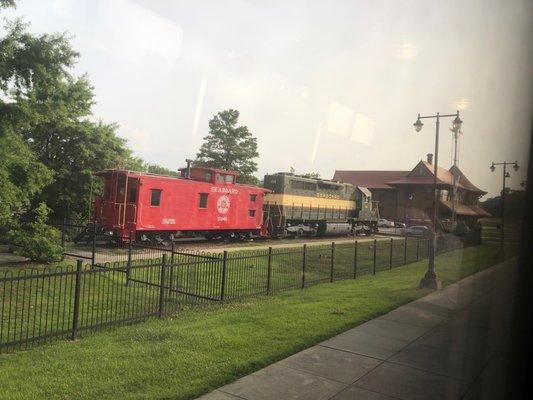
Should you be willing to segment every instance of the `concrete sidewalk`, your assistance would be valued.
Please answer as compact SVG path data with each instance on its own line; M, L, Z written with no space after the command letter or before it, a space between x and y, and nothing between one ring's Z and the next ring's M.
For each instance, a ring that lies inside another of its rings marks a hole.
M510 293L514 281L516 261L512 260L497 265L397 309L218 389L200 398L204 400L265 400L302 399L306 400L403 399L455 399L498 398L497 382L483 380L484 372L498 366L509 325Z

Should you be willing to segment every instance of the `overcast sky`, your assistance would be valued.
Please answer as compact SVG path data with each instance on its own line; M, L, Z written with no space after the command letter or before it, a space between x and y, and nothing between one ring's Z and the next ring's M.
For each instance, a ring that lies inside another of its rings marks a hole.
M428 119L420 134L411 129L417 114L452 113L460 108L463 121L459 166L474 183L494 195L501 189L501 173L489 173L490 161L517 160L523 169L511 173L510 186L516 189L525 177L531 127L532 93L532 2L527 0L433 1L358 1L286 1L57 0L20 0L16 10L6 14L25 17L34 32L70 32L74 46L81 54L75 73L87 73L95 89L97 104L94 109L95 117L120 124L119 135L128 139L130 147L143 159L175 169L184 165L184 159L195 156L213 114L227 108L239 109L242 121L258 138L260 156L258 176L294 168L299 173L319 171L322 177L331 178L335 169L411 169L425 154L434 150L434 123ZM451 120L442 120L439 164L449 168L452 159Z

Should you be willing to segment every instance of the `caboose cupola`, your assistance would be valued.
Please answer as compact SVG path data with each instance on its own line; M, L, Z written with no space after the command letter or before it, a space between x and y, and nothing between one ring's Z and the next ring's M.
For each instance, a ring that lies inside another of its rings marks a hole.
M198 166L193 167L189 165L188 167L178 169L182 178L190 179L195 181L206 182L214 184L236 184L236 179L239 173L235 171L228 171L214 168Z

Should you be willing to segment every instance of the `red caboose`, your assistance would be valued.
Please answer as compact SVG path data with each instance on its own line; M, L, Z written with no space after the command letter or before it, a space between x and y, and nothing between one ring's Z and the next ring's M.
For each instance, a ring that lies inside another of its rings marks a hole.
M111 231L121 237L128 237L131 231L137 240L159 242L167 242L175 235L200 235L208 238L225 237L248 237L261 234L263 218L263 198L268 189L235 183L239 173L204 167L180 168L181 176L176 177L120 170L105 170L94 174L105 179L104 195L95 200L95 220L105 231Z

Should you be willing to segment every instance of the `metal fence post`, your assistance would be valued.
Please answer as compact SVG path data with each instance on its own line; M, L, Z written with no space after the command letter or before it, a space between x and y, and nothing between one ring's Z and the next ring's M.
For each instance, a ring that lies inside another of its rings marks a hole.
M357 256L358 246L358 242L356 239L354 242L354 250L353 269L353 278L356 279L357 273Z
M129 285L129 281L131 272L132 252L132 239L133 241L132 235L132 231L129 232L128 251L128 256L126 268L126 285Z
M79 318L80 294L81 288L82 270L83 264L82 260L78 259L76 263L76 273L75 288L74 297L73 318L72 327L71 340L75 340L77 335Z
M63 220L61 232L61 245L64 249L65 244L65 240L66 222L66 217L64 217Z
M174 262L175 256L174 258L175 247L174 242L172 237L171 243L171 247L170 264L170 268L169 285L169 289L168 291L170 297L172 289L173 288L174 278Z
M166 259L167 255L163 253L161 262L160 281L159 304L158 315L161 319L164 313L164 293L165 273Z
M302 280L301 287L302 289L305 288L305 280L306 262L307 246L305 243L303 246L302 265Z
M267 295L271 294L271 285L272 265L272 247L269 247L268 250L268 255L267 274L267 287L266 291Z
M220 301L223 302L225 297L226 280L227 266L227 257L228 253L227 250L224 250L223 255L222 275Z
M404 242L404 265L407 264L407 237L406 235Z
M335 242L332 242L331 247L331 253L330 272L330 282L333 282L334 280L334 271L335 253Z
M374 239L373 254L373 275L377 274L376 273L376 261L377 243L377 239Z
M95 263L95 259L96 243L96 223L97 222L93 221L92 238L92 246L91 263L91 267L94 267Z
M419 253L420 243L420 239L417 239L417 243L416 256L416 260L419 261Z
M392 269L393 263L393 243L394 239L392 238L391 237L390 244L390 249L389 269Z

